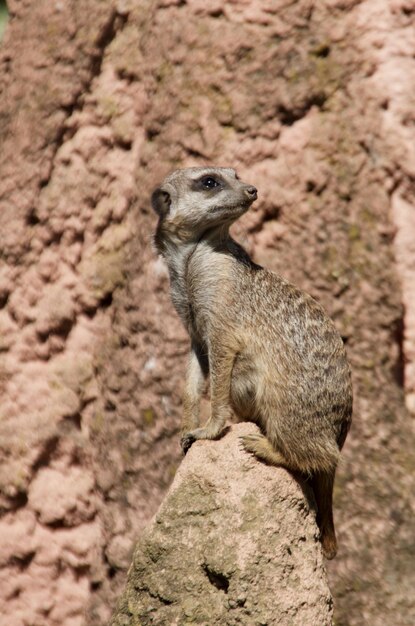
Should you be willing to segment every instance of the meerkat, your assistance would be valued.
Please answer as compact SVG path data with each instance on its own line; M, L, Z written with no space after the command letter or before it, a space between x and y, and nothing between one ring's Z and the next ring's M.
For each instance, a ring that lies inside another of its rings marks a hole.
M340 453L351 425L352 405L351 373L342 339L322 307L310 296L280 276L254 263L246 251L229 235L229 227L257 200L257 188L241 181L233 169L213 167L179 169L170 174L152 194L152 205L159 218L154 240L157 249L166 261L170 277L172 301L190 337L191 349L184 392L181 444L185 454L195 440L219 438L228 419L235 415L241 421L253 421L260 427L260 433L241 437L242 448L263 461L310 477L315 496L323 553L328 560L336 556L337 546L332 509L333 484ZM204 427L199 425L199 404L209 378L211 415Z

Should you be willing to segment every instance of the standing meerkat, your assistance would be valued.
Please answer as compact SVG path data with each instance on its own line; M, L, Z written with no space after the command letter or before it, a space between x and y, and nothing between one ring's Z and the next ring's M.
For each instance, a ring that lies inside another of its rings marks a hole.
M332 509L333 482L340 452L351 424L352 404L351 374L341 337L321 306L310 296L279 276L255 264L244 249L230 237L229 226L246 211L257 197L256 188L239 180L234 169L208 167L176 170L152 193L152 205L159 217L154 243L168 265L173 303L190 336L191 350L184 394L181 444L185 453L196 439L218 439L233 412L239 419L256 422L262 432L241 437L244 449L264 461L311 477L317 505L317 516L324 556L332 559L337 551ZM204 427L199 426L199 404L209 375L211 415Z

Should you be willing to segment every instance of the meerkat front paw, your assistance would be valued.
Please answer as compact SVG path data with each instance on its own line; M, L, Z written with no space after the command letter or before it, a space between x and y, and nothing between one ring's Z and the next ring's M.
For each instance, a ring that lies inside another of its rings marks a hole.
M201 439L210 439L209 434L205 428L198 428L188 432L183 435L181 439L181 446L183 450L184 454L186 454L195 441Z
M194 438L191 432L189 432L185 434L181 437L180 445L185 456L192 445L196 440L195 436Z
M213 440L220 438L224 434L225 434L228 429L224 428L218 429L215 425L215 428L208 424L206 427L196 429L188 432L183 435L181 439L181 446L185 455L195 441L204 439Z

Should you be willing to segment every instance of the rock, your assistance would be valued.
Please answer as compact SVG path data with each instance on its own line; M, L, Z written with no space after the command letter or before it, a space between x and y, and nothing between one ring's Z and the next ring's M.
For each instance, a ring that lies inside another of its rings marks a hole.
M59 522L67 526L76 525L92 518L96 511L96 504L93 492L93 479L89 472L76 467L67 468L65 473L51 468L41 468L36 477L32 480L29 491L29 500L31 507L39 516L40 521L44 524L51 524Z
M39 308L36 323L36 329L40 336L46 337L50 334L55 333L66 335L69 331L72 325L74 318L74 305L70 293L59 285L52 285L45 289L45 293L39 304Z
M242 451L238 437L257 428L252 424L236 424L220 441L195 443L180 466L173 483L162 505L138 543L130 570L127 585L111 623L115 626L131 624L169 626L174 624L233 625L269 625L302 626L314 624L321 626L332 624L332 601L327 582L315 518L313 495L308 486L299 482L284 469L267 466Z

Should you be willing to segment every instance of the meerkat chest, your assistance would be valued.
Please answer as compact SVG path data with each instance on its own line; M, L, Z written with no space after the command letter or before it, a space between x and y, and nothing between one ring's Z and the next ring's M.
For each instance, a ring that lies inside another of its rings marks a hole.
M208 244L201 242L196 246L177 249L167 258L170 276L172 301L185 327L193 338L206 342L211 331L230 310L230 303L235 294L235 290L232 286L232 261L225 255L214 251Z
M204 280L204 272L197 268L196 272L193 261L194 249L187 250L178 250L176 254L168 259L168 264L170 276L171 296L173 304L185 327L193 338L200 339L205 335L207 304L211 299L212 288Z
M175 281L172 285L172 292L171 292L173 304L190 336L199 341L206 341L209 315L209 307L208 302L209 294L203 287L196 282L189 286L185 281Z
M234 295L234 290L232 286L232 276L227 259L220 255L210 254L201 249L194 257L189 265L186 284L188 301L193 327L202 338L206 340L211 329L217 325L224 315L224 311L228 310L231 301Z

